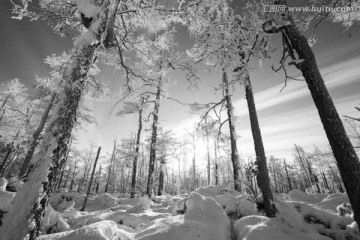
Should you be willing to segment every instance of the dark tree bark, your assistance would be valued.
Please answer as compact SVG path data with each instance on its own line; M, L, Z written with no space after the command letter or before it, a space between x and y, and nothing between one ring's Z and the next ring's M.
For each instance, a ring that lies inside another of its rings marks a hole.
M229 126L230 137L231 149L231 158L233 170L234 186L235 190L241 192L242 192L242 184L241 182L242 180L240 176L241 174L242 176L241 169L237 147L236 135L235 126L235 122L233 110L233 106L229 88L229 84L226 71L224 69L223 72L223 81L226 104L228 118Z
M136 181L137 167L137 163L139 155L140 144L142 128L142 114L144 102L145 99L143 97L141 101L141 106L138 112L139 117L138 120L138 129L136 143L135 152L135 156L133 162L132 176L131 189L131 198L133 198L135 197L136 187Z
M283 16L284 20L290 23L282 28L284 41L287 42L287 47L298 55L298 59L303 61L294 64L302 73L305 79L318 112L326 134L333 152L351 204L353 209L355 220L360 227L360 161L350 141L330 95L327 89L318 67L314 53L309 44L305 36L303 36L295 24L291 14L288 13ZM287 5L286 0L277 0L275 4Z
M159 169L160 167L159 172L159 183L157 195L160 196L161 196L164 191L164 171L165 161L165 157L162 156L161 159Z
M76 172L77 166L77 161L75 161L75 165L74 166L72 178L70 183L69 192L73 192L72 191L74 184Z
M13 150L13 145L11 145L13 144L9 145L7 152L0 167L0 177L3 177L4 174L8 164L10 157L11 154Z
M284 160L284 166L286 174L287 180L288 180L289 190L290 191L293 189L291 184L291 180L288 173L287 165L285 159Z
M32 137L31 144L30 142L29 148L26 154L18 176L20 178L21 178L26 175L29 169L29 166L34 153L37 146L39 137L45 125L50 112L56 98L56 92L52 92L51 98L48 105L43 114L39 124L33 134Z
M114 158L116 146L116 142L114 140L114 145L112 155L110 159L108 170L108 175L106 183L104 192L107 193L108 189L109 191L109 186L111 181L112 169Z
M159 79L159 82L157 87L156 98L154 104L154 110L152 114L153 115L152 132L151 138L150 153L149 165L148 174L148 178L146 190L146 194L151 198L152 197L152 193L153 187L155 165L156 155L157 132L158 127L158 123L159 115L158 117L160 104L161 87L162 79Z
M217 145L217 141L218 140L214 139L214 156L215 154L214 159L215 157L214 162L215 171L214 169L215 174L214 172L215 178L215 185L217 186L219 183L218 178L219 180L218 174L218 170L217 155L217 149L218 149Z
M255 149L256 156L258 169L257 177L256 175L258 185L262 193L265 208L265 212L267 217L274 217L276 212L275 205L272 203L273 199L273 195L271 191L269 173L268 171L266 157L259 124L257 114L254 97L250 80L250 76L247 74L245 77L245 89L250 119L251 127Z
M92 172L89 182L87 191L86 196L84 200L83 204L80 210L80 211L84 211L86 207L88 197L91 191L91 187L94 176L96 169L96 167L99 156L101 149L101 147L99 147L97 153L94 163L93 169Z

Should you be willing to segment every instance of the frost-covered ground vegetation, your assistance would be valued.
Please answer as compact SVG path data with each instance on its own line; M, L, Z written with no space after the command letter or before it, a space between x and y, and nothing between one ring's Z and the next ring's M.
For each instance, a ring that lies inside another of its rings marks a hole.
M294 190L286 194L279 194L275 196L275 204L278 211L275 218L267 218L262 211L258 211L256 205L250 201L248 196L224 187L209 186L205 188L200 188L187 195L166 195L149 199L147 195L137 197L132 199L122 194L116 195L105 194L97 195L90 195L86 211L79 211L86 194L72 193L60 190L52 195L43 220L41 224L41 236L37 239L46 240L53 240L58 239L65 240L108 240L112 239L125 240L139 239L146 240L190 240L194 239L213 240L241 239L254 240L275 239L280 240L307 239L316 240L337 239L360 239L360 235L356 224L350 214L339 216L337 207L348 200L346 195L341 193L309 195L299 190ZM11 201L15 193L5 191L6 180L1 179L0 204L1 211L6 212L11 208Z

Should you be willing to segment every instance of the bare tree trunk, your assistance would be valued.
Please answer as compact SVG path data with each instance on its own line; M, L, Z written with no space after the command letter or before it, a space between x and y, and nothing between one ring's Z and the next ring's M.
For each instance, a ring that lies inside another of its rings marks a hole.
M314 53L309 45L308 40L304 37L296 26L292 17L291 14L284 14L284 20L290 23L283 27L283 39L290 51L295 51L301 61L300 63L296 63L295 66L302 72L318 111L322 123L336 160L354 213L354 219L360 227L360 161L350 141L330 95L327 89L318 67ZM278 4L287 5L286 0L281 0L276 2Z
M0 167L0 177L3 177L4 174L8 163L10 158L10 156L13 150L13 146L11 145L8 150L6 154Z
M164 191L164 173L165 161L165 157L161 157L161 160L159 168L160 168L159 171L159 183L157 195L160 196L161 196Z
M77 167L77 163L75 160L75 163L73 171L72 179L70 183L69 193L70 192L72 192L73 187L75 179L76 171Z
M230 138L231 146L231 158L233 170L234 186L235 190L241 192L243 191L243 187L241 181L243 180L243 176L240 177L242 174L237 147L236 133L235 128L235 119L233 111L233 106L229 89L229 84L226 71L224 69L223 71L223 80L224 90L226 101L227 112L229 125Z
M32 136L32 139L28 150L26 154L18 176L20 178L21 178L27 174L31 160L35 151L36 147L38 144L38 139L45 125L50 112L56 98L56 92L52 92L51 98L48 105L43 114L38 126L37 127Z
M205 118L205 130L206 138L207 154L207 184L210 185L211 183L211 172L210 168L211 170L210 164L211 166L210 151L209 134L207 118Z
M71 133L76 120L76 114L83 90L86 82L87 74L93 63L95 50L100 44L101 35L105 28L107 19L107 14L109 1L104 1L99 16L89 30L93 33L98 42L95 44L82 44L75 47L69 68L65 72L63 77L66 83L63 94L61 94L59 103L58 103L45 134L40 150L35 162L33 170L29 174L29 178L20 189L15 196L13 203L13 208L5 215L4 224L0 231L0 239L24 239L29 232L29 240L35 239L39 234L40 226L52 187L53 181L59 167L57 162L53 162L53 160L60 159L59 156L63 156L66 152Z
M287 167L285 159L284 160L284 166L288 182L289 187L289 191L293 190L292 189L291 181L289 176Z
M219 184L218 179L219 179L218 174L218 166L217 157L218 159L217 152L218 148L217 144L217 140L215 138L214 141L214 152L215 156L214 163L215 167L214 165L215 170L214 168L215 174L215 185L217 186Z
M116 146L116 141L114 141L114 145L112 155L110 159L109 168L107 181L106 183L104 192L107 193L110 183L111 179L112 169L114 157Z
M269 174L267 166L266 157L259 124L257 114L254 97L250 80L249 74L247 72L246 76L245 89L250 119L252 133L254 142L256 157L257 161L258 171L256 178L257 178L257 182L262 193L264 202L265 210L267 217L274 217L276 212L275 206L272 202L273 200L273 196L271 191Z
M156 97L154 105L153 117L152 132L151 138L150 153L149 165L148 174L148 178L146 190L146 193L151 199L152 195L153 187L155 164L156 156L156 152L157 132L159 115L160 99L161 91L162 79L159 79L159 82L157 88Z
M96 159L95 159L92 173L90 179L88 186L88 188L85 199L84 200L83 204L80 210L80 211L84 211L86 207L88 197L91 191L91 187L94 176L96 169L96 167L99 156L101 149L101 147L99 147L97 152Z

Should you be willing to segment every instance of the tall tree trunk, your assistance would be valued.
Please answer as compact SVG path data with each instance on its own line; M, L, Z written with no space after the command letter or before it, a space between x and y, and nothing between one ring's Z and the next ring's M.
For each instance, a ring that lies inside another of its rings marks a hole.
M32 139L28 150L26 154L18 176L20 178L21 178L27 174L31 160L35 151L36 147L38 144L38 139L45 125L50 112L56 98L56 92L52 92L51 98L48 105L43 114L38 126L37 127L32 136Z
M217 157L218 159L217 154L218 147L217 145L217 141L218 140L214 139L214 155L215 153L214 159L215 157L214 162L214 166L215 164L214 168L216 169L214 169L215 175L214 173L215 177L215 185L217 186L219 183L218 178L219 180L218 171L218 166Z
M164 173L165 161L165 157L161 157L161 160L159 168L160 168L159 171L159 183L157 195L160 196L161 196L164 191Z
M207 184L210 185L211 183L211 172L210 168L211 170L210 164L211 166L210 151L209 134L209 132L207 118L205 118L205 129L206 139L207 155Z
M87 191L86 196L84 200L83 204L80 210L80 211L84 211L86 207L88 197L91 191L91 187L94 176L96 169L96 167L99 156L101 149L101 147L99 147L97 153L96 158L94 162L93 170L90 178Z
M25 239L28 233L30 240L36 239L40 230L40 223L44 215L45 208L48 202L49 195L51 191L54 177L59 167L57 162L53 162L54 159L58 159L66 153L67 147L76 118L76 114L83 90L85 86L88 71L92 66L94 59L94 53L96 49L100 44L101 35L105 28L109 1L104 1L98 17L90 29L98 43L86 43L76 46L71 57L69 67L65 72L63 77L65 81L64 93L60 95L60 100L56 107L46 132L34 165L33 169L29 174L29 178L20 189L15 196L13 203L13 208L5 216L3 225L0 230L0 239Z
M135 156L133 162L132 176L131 189L131 198L133 198L135 197L136 187L136 179L137 167L137 163L139 155L140 144L142 128L142 114L144 102L145 99L143 97L141 101L141 106L138 112L139 117L138 120L138 129L136 143L135 152Z
M285 159L284 160L284 166L286 174L286 175L288 182L289 187L289 191L293 190L292 189L291 181L289 176L287 167Z
M62 188L66 188L68 182L70 177L71 171L70 165L68 171L66 178L65 177L65 181L62 187Z
M341 175L354 213L354 219L360 227L360 169L360 161L350 141L330 95L327 89L318 67L314 53L310 46L306 37L302 35L300 31L296 26L291 14L284 14L284 20L290 23L283 27L283 38L287 43L287 47L296 52L301 62L294 65L302 72L315 104L337 163ZM287 5L286 0L279 0L276 4Z
M98 194L101 179L102 166L100 164L100 168L98 178L96 185L95 191L97 195L97 192Z
M107 193L108 189L109 191L109 186L111 181L112 169L114 157L116 146L116 141L114 141L114 145L112 155L110 159L109 166L108 176L107 181L106 183L104 192Z
M265 210L267 217L274 217L276 212L275 205L272 203L273 199L273 195L271 191L269 173L268 171L266 157L259 124L257 114L254 97L250 80L248 72L245 77L245 89L250 119L251 127L255 149L256 157L257 161L258 171L256 178L257 178L257 182L262 193L264 202Z
M311 178L309 175L305 166L303 157L302 157L299 149L297 145L295 144L294 144L299 158L300 164L304 171L306 177L309 183L309 187L312 187L312 183Z
M77 166L77 161L75 161L75 165L74 166L72 178L70 183L69 192L73 192L72 191L74 184L76 172Z
M224 69L223 71L223 79L224 90L226 101L227 112L229 125L230 138L231 146L231 158L233 170L234 186L235 190L241 192L243 191L243 187L241 182L243 179L242 173L239 158L237 147L236 133L235 128L235 119L233 111L233 106L232 102L229 88L229 84L226 71Z
M153 187L155 165L156 155L156 151L157 133L159 114L160 100L161 90L162 80L160 77L159 82L157 88L156 97L154 105L153 117L152 132L151 139L150 152L149 165L148 174L148 178L146 190L146 194L151 198L152 197L152 193Z
M191 135L192 137L192 144L193 152L192 167L193 183L192 190L195 190L197 188L196 183L197 183L196 176L196 155L195 138L195 133L194 131Z

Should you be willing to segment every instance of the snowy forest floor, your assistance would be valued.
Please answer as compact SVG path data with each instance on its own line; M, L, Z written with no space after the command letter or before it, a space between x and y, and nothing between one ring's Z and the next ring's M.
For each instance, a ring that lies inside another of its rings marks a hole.
M191 240L195 239L206 240L281 240L285 239L296 240L360 239L359 230L351 215L347 214L342 217L338 216L336 207L344 202L348 202L347 195L342 193L309 195L299 190L293 190L287 194L275 194L275 204L278 211L275 218L267 218L262 211L258 211L254 203L249 200L249 196L233 191L225 187L209 186L205 188L200 188L188 195L166 195L159 197L155 197L151 200L146 196L132 199L122 194L109 194L93 195L89 197L85 211L79 211L86 195L82 193L70 193L61 190L53 194L42 223L42 235L37 239L44 240L134 240ZM9 211L15 193L7 192L3 185L0 191L0 210Z

